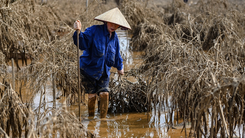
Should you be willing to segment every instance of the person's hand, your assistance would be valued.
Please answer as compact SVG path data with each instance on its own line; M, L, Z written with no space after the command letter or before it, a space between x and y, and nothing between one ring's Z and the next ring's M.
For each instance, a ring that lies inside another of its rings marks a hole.
M120 75L124 75L124 70L122 69L123 70L118 70L118 74Z
M81 28L81 23L78 19L74 24L74 28L75 30L79 30L80 32Z

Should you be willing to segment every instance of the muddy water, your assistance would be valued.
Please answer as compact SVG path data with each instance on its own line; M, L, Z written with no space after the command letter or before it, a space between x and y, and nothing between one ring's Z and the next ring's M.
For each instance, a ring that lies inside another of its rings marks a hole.
M112 114L108 114L106 118L101 120L97 111L97 109L95 113L95 117L88 117L87 107L83 105L82 110L83 123L86 128L92 132L98 137L109 138L122 137L129 138L127 137L138 138L156 138L161 137L163 138L168 137L175 138L184 137L185 135L184 131L181 133L182 126L176 127L176 129L170 129L168 132L165 121L165 115L166 114L162 113L160 119L156 119L150 112L147 116L147 113L134 113ZM129 45L129 38L127 32L123 31L117 31L118 36L120 41L121 54L124 61L124 71L126 72L131 69L139 67L142 62L142 52L131 52ZM78 109L75 105L69 109L78 114ZM112 74L110 79L117 79L117 74ZM136 81L132 78L126 78L132 81ZM111 72L116 72L116 69L112 69Z
M167 126L165 120L165 113L162 113L159 118L155 116L150 112L149 114L145 113L135 113L113 114L108 114L106 118L101 120L97 111L97 105L96 108L95 117L88 117L87 105L81 105L81 112L82 122L87 129L96 135L96 137L107 138L123 137L128 138L128 137L137 138L156 138L160 137L163 138L167 137L170 138L174 138L185 137L184 131L181 133L182 126L178 126L174 129L170 129L167 132ZM142 62L142 52L131 52L129 45L129 38L127 32L123 31L118 31L117 33L119 37L121 49L121 54L124 61L124 68L125 72L133 68L137 68ZM48 84L46 89L47 93L43 96L42 101L44 100L47 102L46 107L53 107L53 89L51 84L52 83ZM35 109L39 106L40 94L34 96L32 108ZM31 98L30 94L26 91L22 90L23 102L27 102ZM69 111L74 112L78 117L78 105L70 105L68 108ZM60 107L64 105L64 98L56 99L56 107ZM110 79L114 79L118 78L117 74L113 74L117 72L115 68L110 71L113 72ZM62 92L57 90L57 97L61 97ZM136 81L132 78L128 78L131 82Z

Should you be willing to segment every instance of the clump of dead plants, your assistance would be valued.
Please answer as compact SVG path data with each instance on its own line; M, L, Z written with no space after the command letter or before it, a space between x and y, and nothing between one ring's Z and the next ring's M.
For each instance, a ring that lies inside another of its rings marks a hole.
M147 33L143 34L144 30L148 30L146 26L156 25L155 20L146 22L144 27L139 24L138 26L142 31L135 30L135 34L132 40L132 44L138 48L139 46L133 44L142 41L149 36L155 36L147 38L147 43L140 43L145 52L146 57L143 64L140 69L141 75L145 76L146 87L150 87L147 91L148 104L155 103L153 106L154 111L158 110L159 114L163 110L170 114L167 119L170 126L173 126L175 121L172 117L176 112L178 116L184 119L184 130L186 127L186 123L191 121L191 130L189 136L199 137L204 136L215 137L219 135L223 137L230 136L244 136L245 132L244 120L245 74L244 69L245 65L244 46L244 27L241 26L241 20L245 18L240 11L231 11L232 7L227 7L233 4L217 0L209 3L203 3L199 0L198 7L204 10L201 13L197 11L193 14L187 10L179 8L172 14L181 13L183 21L164 25L157 24L155 34ZM216 13L212 4L219 4L220 7ZM190 5L189 9L193 8Z
M94 135L86 130L84 126L81 123L75 114L70 113L66 108L64 105L62 108L55 110L51 108L50 109L46 109L43 113L39 114L39 120L37 120L37 124L39 124L37 127L36 133L40 135L39 136L46 138L53 136L68 137L70 138L75 137L81 138L90 137L94 137Z
M21 137L23 133L23 129L24 131L24 135L25 133L27 137L28 131L29 133L30 126L34 125L34 122L31 121L29 117L34 113L32 112L31 112L25 104L23 104L17 93L11 88L10 84L9 84L6 82L5 84L1 84L1 87L4 87L5 90L3 91L0 102L0 109L1 113L0 115L1 125L0 130L1 128L0 135L2 138L3 136L6 138L10 136L15 137Z
M0 112L1 110L0 119L1 123L0 130L0 136L5 138L12 137L44 137L58 136L67 137L95 137L92 133L86 131L83 125L81 124L76 115L69 112L64 105L61 109L56 109L50 108L46 109L41 113L31 109L31 106L24 104L17 93L11 88L10 84L6 83L0 85L6 89L1 97L0 104Z

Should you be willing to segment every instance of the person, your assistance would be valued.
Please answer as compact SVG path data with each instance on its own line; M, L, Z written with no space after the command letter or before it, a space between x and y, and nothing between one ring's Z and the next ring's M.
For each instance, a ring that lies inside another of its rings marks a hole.
M81 82L85 88L85 92L88 93L88 108L89 116L94 116L95 108L95 103L98 94L100 101L100 117L105 118L107 114L109 101L109 83L110 71L111 67L117 68L119 76L124 74L123 65L123 60L120 54L120 50L119 41L118 37L115 31L119 28L124 29L132 29L128 23L123 15L120 10L116 7L94 18L96 20L101 21L105 24L99 25L94 25L87 28L84 32L80 32L81 28L81 23L78 19L74 24L74 29L80 31L79 38L79 49L84 50L82 55L80 57L80 62ZM77 45L77 31L75 31L73 35L74 44Z

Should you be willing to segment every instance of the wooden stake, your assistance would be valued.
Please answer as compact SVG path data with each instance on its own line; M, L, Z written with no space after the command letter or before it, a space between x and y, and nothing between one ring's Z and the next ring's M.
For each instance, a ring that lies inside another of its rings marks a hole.
M81 117L80 119L81 115L80 106L81 99L80 94L81 96L80 87L80 63L79 65L80 61L79 48L79 38L80 30L77 30L77 69L78 73L77 71L78 75L78 85L77 83L78 87L77 85L78 89L78 99L79 113L79 121L81 121Z
M53 108L56 109L56 96L55 98L56 94L55 81L55 73L53 73L53 77L52 81L53 85ZM53 53L53 62L55 65L55 53Z
M52 83L53 85L53 109L57 109L56 108L56 93L55 78L55 72L53 71ZM53 133L52 137L55 138L56 136L56 130L53 129L53 127L52 128ZM55 66L55 52L53 52L53 63ZM53 110L53 117L55 117L55 111ZM55 122L54 121L53 125L54 127L55 126Z

